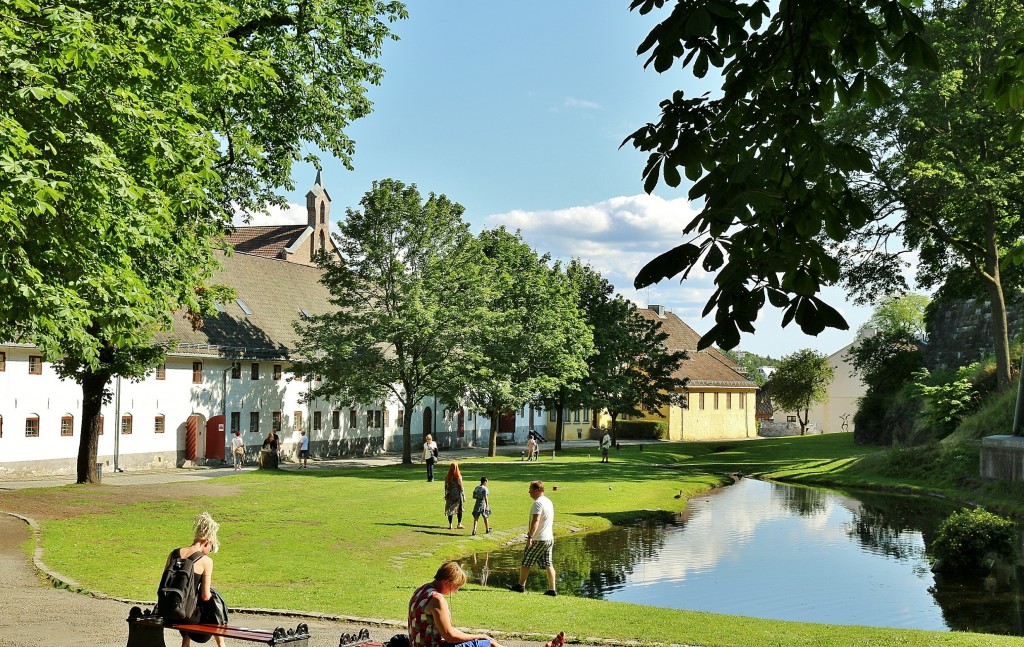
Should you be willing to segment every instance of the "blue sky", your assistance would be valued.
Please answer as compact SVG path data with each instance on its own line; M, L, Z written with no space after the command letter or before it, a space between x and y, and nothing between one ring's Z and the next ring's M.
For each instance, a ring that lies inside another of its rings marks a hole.
M374 114L353 124L347 132L357 141L353 172L332 158L323 158L323 181L332 197L332 221L342 218L347 207L355 208L374 180L388 177L416 184L423 193L443 193L466 208L465 217L476 231L502 224L520 231L536 250L566 259L576 256L592 263L627 297L641 304L663 304L703 334L714 322L699 316L713 288L713 276L697 272L683 284L671 279L639 292L632 289L632 278L645 262L681 241L681 230L700 207L686 201L687 184L676 191L660 185L653 196L644 195L641 178L645 157L630 147L618 148L623 139L645 123L659 119L658 103L678 88L690 95L715 89L712 81L699 82L679 68L661 75L645 69L635 50L658 18L628 11L628 0L520 0L506 3L460 0L408 0L409 19L393 25L401 41L386 43L381 61L387 72L380 86L371 89ZM778 310L765 311L754 335L744 335L739 348L776 357L809 346L829 354L849 343L870 311L850 306L842 292L830 292L826 298L846 316L852 330L806 337L794 325L782 329ZM315 178L315 168L300 164L293 175L298 188L286 197L296 206L253 221L257 224L304 222L304 195Z

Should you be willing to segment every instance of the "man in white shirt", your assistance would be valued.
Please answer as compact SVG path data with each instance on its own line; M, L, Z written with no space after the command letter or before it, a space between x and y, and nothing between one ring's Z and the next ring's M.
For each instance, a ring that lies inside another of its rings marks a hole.
M549 588L544 595L556 596L556 575L552 560L554 511L552 502L544 494L544 485L542 481L532 481L529 487L529 494L534 501L527 533L527 541L520 569L519 583L508 588L515 592L525 592L525 587L532 565L538 565L545 570L548 578Z
M601 457L602 455L601 462L605 463L609 462L609 450L612 444L610 434L606 432L602 439L600 443Z
M300 469L304 469L308 468L309 446L309 438L306 434L306 430L302 430L301 434L299 450Z

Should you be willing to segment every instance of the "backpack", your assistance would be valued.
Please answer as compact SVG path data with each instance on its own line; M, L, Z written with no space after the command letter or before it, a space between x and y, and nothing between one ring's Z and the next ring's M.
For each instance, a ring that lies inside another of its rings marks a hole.
M181 558L179 551L175 550L171 557L170 562L162 576L157 596L157 608L159 613L165 621L178 623L185 622L194 622L198 620L199 611L198 598L198 587L195 580L194 565L203 555L202 551L197 551L187 558Z

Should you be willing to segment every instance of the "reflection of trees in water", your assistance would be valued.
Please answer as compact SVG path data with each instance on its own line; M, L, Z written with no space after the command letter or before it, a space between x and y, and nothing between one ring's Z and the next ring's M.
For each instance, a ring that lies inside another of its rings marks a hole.
M774 486L771 491L771 498L780 504L783 508L791 511L802 517L811 516L827 511L829 492L816 488L773 484Z
M601 599L608 592L622 587L638 563L653 559L663 547L666 524L659 522L645 522L634 526L561 539L556 542L554 556L560 594ZM472 582L504 587L517 582L523 547L520 545L488 553L479 553L461 561ZM535 568L528 582L529 589L541 591L547 588L546 577Z
M868 551L901 560L924 558L924 549L913 540L914 534L921 533L925 547L930 543L941 521L955 510L954 506L946 502L916 497L897 496L869 493L858 493L856 501L860 504L850 508L853 520L847 534L859 542Z
M950 630L1000 634L1024 635L1024 610L1022 606L1024 595L1021 584L1024 568L1011 566L1007 566L997 569L994 577L961 579L942 576L936 576L934 585L928 589L942 610L943 618Z

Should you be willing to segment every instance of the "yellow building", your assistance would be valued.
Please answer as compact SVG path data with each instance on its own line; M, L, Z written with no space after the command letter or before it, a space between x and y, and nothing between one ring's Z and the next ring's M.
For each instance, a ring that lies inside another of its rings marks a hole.
M752 438L757 436L756 416L756 402L757 386L743 374L741 368L716 349L697 350L700 335L673 313L658 305L652 305L647 308L638 309L638 313L649 320L661 323L662 330L669 335L665 345L671 350L685 350L690 358L683 361L675 376L688 379L685 405L673 405L662 410L663 419L653 413L645 418L668 421L669 440L698 440Z

